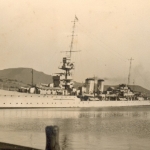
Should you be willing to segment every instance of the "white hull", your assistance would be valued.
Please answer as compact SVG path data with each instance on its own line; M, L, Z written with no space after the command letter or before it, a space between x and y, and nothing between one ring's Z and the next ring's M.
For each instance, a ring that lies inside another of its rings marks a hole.
M20 95L1 95L0 98L0 108L81 108L96 107L112 107L131 106L146 106L150 105L150 100L136 101L96 101L82 101L78 98L75 96L69 96L53 95L55 96L49 95L42 95L28 94L22 95L22 94Z

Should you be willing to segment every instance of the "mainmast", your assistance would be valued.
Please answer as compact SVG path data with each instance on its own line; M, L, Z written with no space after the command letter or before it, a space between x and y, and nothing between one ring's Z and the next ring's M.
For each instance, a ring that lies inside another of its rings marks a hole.
M130 82L131 70L132 60L135 60L131 58L130 60L129 58L130 63L129 70L128 80L128 84L129 86Z

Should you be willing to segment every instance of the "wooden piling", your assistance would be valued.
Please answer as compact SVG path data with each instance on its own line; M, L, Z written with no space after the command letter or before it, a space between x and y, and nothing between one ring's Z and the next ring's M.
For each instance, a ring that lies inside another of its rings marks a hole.
M46 136L46 149L44 150L60 150L59 141L59 127L57 126L48 126L45 128Z

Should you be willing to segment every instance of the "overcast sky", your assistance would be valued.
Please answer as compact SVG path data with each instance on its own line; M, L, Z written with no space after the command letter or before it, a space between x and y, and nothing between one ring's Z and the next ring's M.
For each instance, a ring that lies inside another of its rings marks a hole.
M136 85L140 85L149 89L150 89L150 8L150 0L0 0L0 70L8 68L25 67L33 68L48 74L59 72L58 67L64 53L60 53L60 51L68 50L71 42L72 22L76 14L79 20L76 25L74 45L73 50L80 50L82 52L74 53L72 58L76 65L76 68L74 72L74 79L77 81L84 81L85 78L94 76L94 75L100 78L104 78L106 84L110 84L127 83L127 81L129 70L129 60L127 59L133 58L132 64L130 84L133 84L133 79Z

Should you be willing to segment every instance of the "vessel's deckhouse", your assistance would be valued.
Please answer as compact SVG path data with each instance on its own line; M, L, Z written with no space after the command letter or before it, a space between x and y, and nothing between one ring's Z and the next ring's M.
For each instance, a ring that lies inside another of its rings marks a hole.
M63 61L59 67L59 69L63 70L64 72L65 73L60 73L54 76L53 75L53 79L54 87L60 87L65 89L69 91L71 91L73 87L74 83L73 84L73 79L71 70L74 69L74 65L71 61L70 57L63 57Z

